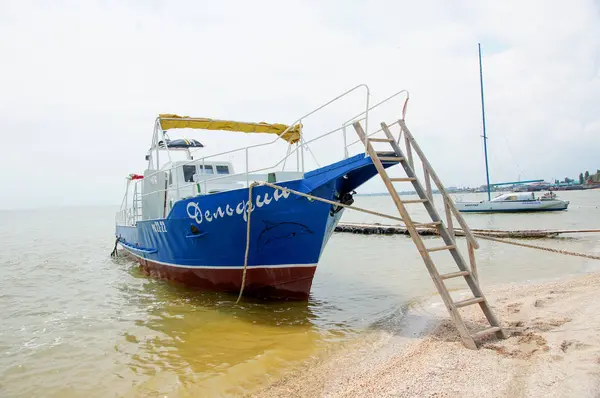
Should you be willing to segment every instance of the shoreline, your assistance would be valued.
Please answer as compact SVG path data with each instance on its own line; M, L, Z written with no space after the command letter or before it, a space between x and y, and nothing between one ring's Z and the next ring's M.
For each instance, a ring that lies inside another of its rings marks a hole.
M492 337L482 342L479 350L468 350L463 345L438 295L411 304L403 318L384 325L377 325L356 341L309 363L266 388L252 395L258 397L286 396L291 397L343 397L366 396L378 397L443 396L466 396L483 395L495 397L562 396L594 397L600 395L600 301L597 296L600 289L600 271L581 275L568 275L559 279L484 287L487 298L510 338L498 341ZM478 308L461 308L462 317L474 328L483 323L483 316ZM460 291L451 294L459 296L465 293Z

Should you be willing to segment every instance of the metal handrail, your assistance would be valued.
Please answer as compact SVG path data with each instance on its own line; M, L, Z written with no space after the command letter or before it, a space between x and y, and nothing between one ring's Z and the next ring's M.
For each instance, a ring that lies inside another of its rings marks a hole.
M196 164L201 160L203 165L206 160L243 151L246 153L246 164L248 164L248 153L249 149L271 145L279 140L281 136L287 132L292 127L303 120L342 98L361 88L366 90L366 110L358 115L366 114L368 119L370 88L365 84L360 84L348 90L310 112L297 119L289 125L287 129L270 142L258 144L205 156L199 159L194 159L171 167L167 169L159 169L144 177L149 178L157 175L162 172L167 172L175 170L186 165ZM274 165L249 171L248 168L244 172L231 175L225 175L212 178L206 178L201 182L206 186L208 182L240 175L248 175L248 174L275 168L286 161L290 157L299 150L303 151L303 146L318 139L322 138L340 130L340 128L328 132L308 142L300 142L293 151L289 151L287 155ZM167 191L168 188L153 192L153 193ZM158 117L155 122L155 126L159 125ZM135 186L140 183L140 180L136 180ZM147 194L141 194L142 197ZM178 190L183 187L178 187Z
M345 127L351 126L354 122L359 121L366 119L366 118L356 119L362 115L368 115L368 112L374 109L396 97L403 93L406 93L406 99L403 108L403 119L406 111L406 105L410 97L409 91L404 89L397 92L391 95L367 109L366 111L359 114L343 123L342 126L344 133L344 143L346 140ZM371 136L377 133L383 131L380 129L368 135L368 125L367 120L365 122L365 127L364 131L367 133L367 137ZM350 144L345 146L346 154L347 152L347 148L360 141L360 139Z
M222 179L228 179L239 176L246 176L250 174L272 169L277 167L284 162L296 152L300 149L298 145L296 148L289 152L285 156L274 165L233 174L216 175L215 177L202 179L202 181L192 183L184 185L181 185L179 189L183 189L187 187L195 185L197 183L201 183L206 186L207 183L216 181ZM158 172L167 172L185 165L194 164L202 160L202 161L206 158L201 158L177 165L168 169L162 169L144 178L146 178L158 174ZM346 126L343 126L329 131L321 135L303 143L305 146L341 130ZM146 194L142 194L142 196L150 195L159 192L167 191L168 189L163 189ZM381 132L381 128L373 133L369 134L369 136ZM134 184L139 184L141 180L137 180ZM397 122L390 124L390 126L397 124ZM209 157L218 156L216 155L212 155ZM366 119L360 118L361 121ZM348 147L352 145L353 144L349 144ZM244 147L240 150L246 149Z
M343 129L348 126L351 126L352 122L365 120L365 126L367 126L368 120L368 112L387 102L401 94L406 93L406 102L409 98L409 92L406 90L402 90L393 94L362 112L349 119L340 127L329 131L308 141L304 141L303 144L307 145L323 138ZM220 177L216 177L211 179L206 179L202 182L207 182L238 175L242 175L275 168L286 161L290 157L301 148L303 139L302 137L300 144L294 149L286 154L287 155L274 165L242 173L238 173L231 175L224 175ZM368 86L364 85L359 85L323 105L315 110L296 120L293 124L294 125L309 116L360 87L365 86L368 91ZM208 156L201 158L203 160L239 151L256 147L268 145L278 140L275 140L265 144L260 144ZM345 146L345 149L361 141L357 140ZM175 168L196 162L194 160L177 166ZM367 136L371 136L382 131L381 128ZM397 124L399 122L393 122L390 126ZM361 115L365 115L365 117L358 119ZM171 169L167 169L162 171L166 171Z
M360 88L365 88L366 90L367 104L365 112L358 115L368 113L369 107L370 88L365 84L361 84L352 88L310 112L292 122L285 131L280 134L272 141L265 143L257 144L249 146L202 157L202 160L204 160L237 152L259 147L270 145L278 141L282 135L286 133L290 128L303 120L326 107L336 101L342 98ZM162 171L167 171L172 169L178 167L194 163L197 160L193 160L168 169L160 169L146 177L150 177L155 175Z
M297 119L289 125L287 129L270 142L258 144L226 151L202 157L198 159L192 159L188 161L166 169L159 169L144 177L149 178L157 175L161 172L171 172L186 165L202 163L204 165L206 160L215 158L244 151L246 160L246 170L235 174L217 175L211 178L206 178L193 183L180 185L177 178L177 200L181 199L180 190L193 186L199 183L204 184L204 192L208 192L206 187L208 183L212 183L222 179L231 179L237 177L246 176L246 186L250 183L249 178L250 174L261 172L266 170L275 169L282 164L286 164L287 160L295 154L297 157L297 169L300 170L300 156L302 159L302 171L304 171L304 147L310 151L315 161L317 161L314 155L307 145L340 131L344 132L344 152L347 157L349 147L360 141L356 141L346 145L345 134L345 128L355 120L365 121L365 128L368 124L369 112L403 93L406 93L405 107L409 97L409 94L407 90L398 91L372 106L369 106L370 90L366 84L360 84L348 90L308 113ZM278 141L282 135L298 123L328 106L333 103L361 88L365 89L366 93L366 106L364 111L356 115L344 123L341 127L333 129L310 140L304 141L303 137L293 150L288 150L285 156L273 165L257 169L249 170L248 166L249 150L255 148L271 145ZM170 188L161 189L147 194L141 194L138 184L143 180L136 180L134 184L135 188L135 196L134 201L147 195L169 191ZM381 131L380 129L368 135L370 136ZM157 117L155 126L159 126ZM243 179L235 180L241 182ZM137 214L133 217L139 218ZM169 160L171 160L170 153Z
M288 159L293 154L299 150L298 146L291 151L274 165L233 174L229 174L217 175L212 178L206 178L201 181L179 186L179 189L183 189L187 187L195 185L196 183L200 183L204 184L222 179L230 179L233 177L242 176L246 176L250 174L272 169L277 167ZM165 172L165 173L183 166L191 164L198 164L199 161L204 161L205 157L200 159L197 159L174 166L168 169L162 169L145 177L146 178L156 175L160 172ZM342 129L342 127L340 127L323 134L309 141L302 143L305 145L330 135ZM159 190L146 194L142 194L142 196L150 195L159 192L167 191L169 188ZM141 183L139 182L143 180L136 180L135 184ZM240 150L246 149L245 147ZM217 155L211 155L212 157Z

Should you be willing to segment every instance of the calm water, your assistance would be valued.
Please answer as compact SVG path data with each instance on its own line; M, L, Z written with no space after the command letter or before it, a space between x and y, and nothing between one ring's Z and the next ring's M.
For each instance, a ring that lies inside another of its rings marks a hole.
M146 278L133 263L123 259L111 260L114 208L79 208L7 212L0 212L0 370L0 397L17 397L196 396L236 396L268 384L313 357L378 325L395 322L402 317L402 308L412 299L433 294L435 289L410 239L403 236L371 236L336 234L332 237L317 271L309 303L276 303L248 302L235 306L231 296L197 292ZM482 286L557 277L562 275L600 270L600 262L482 241L478 261ZM557 228L600 228L600 191L562 192L560 196L572 202L568 212L512 215L465 215L471 227L509 229ZM600 236L589 234L534 241L542 245L600 254ZM358 197L355 204L387 212L394 208L388 197ZM345 221L387 222L359 213L346 212ZM423 212L415 214L414 219L426 220Z

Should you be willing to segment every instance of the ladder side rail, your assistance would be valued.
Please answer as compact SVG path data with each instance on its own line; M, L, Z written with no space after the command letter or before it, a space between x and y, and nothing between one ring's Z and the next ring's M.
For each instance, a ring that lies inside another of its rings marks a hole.
M484 314L488 320L491 326L500 327L500 323L492 311L475 277L471 273L464 278L475 297L484 299L479 304ZM411 132L405 131L405 137L410 137L410 141L415 145L415 149L425 166L426 162L433 180L437 180L437 177L410 133ZM454 259L460 271L469 271L465 261L459 251L455 248L450 250L450 253ZM447 245L455 245L455 241L448 231L443 222L439 227L440 235ZM442 221L432 202L425 202L424 204L433 221ZM413 181L413 185L420 198L427 198L426 193L423 187L418 180ZM405 162L401 162L408 177L416 177L414 170ZM400 147L394 141L391 144L398 157L403 155ZM383 130L389 138L391 133L385 124L382 123ZM505 337L503 330L497 331L498 337ZM438 185L441 193L443 188ZM402 120L400 125L404 125ZM475 244L471 244L475 249Z
M425 185L427 196L432 203L433 201L433 196L429 171L428 170L425 164L423 162L423 169L424 173Z
M476 263L475 254L475 250L471 242L467 241L467 245L469 254L469 258L470 262L471 270L473 277L478 283L479 281L478 276L478 272Z
M410 139L408 135L405 134L404 139L405 137L405 144L408 162L410 166L410 167L414 169L414 165L412 152ZM402 124L400 124L401 127L401 131L399 135L401 138L403 130L402 128Z
M456 326L464 345L472 349L477 349L476 344L466 327L458 310L454 304L454 301L443 283L431 257L427 251L423 242L405 207L399 197L382 164L367 137L359 122L352 124L360 138L365 144L366 149L391 196L406 226L413 241L425 263L427 269L453 321ZM413 173L409 177L415 177L413 171L404 160L401 164ZM396 147L399 148L396 143Z
M450 207L451 205L446 197L443 198L444 202L444 210L446 215L447 223L447 227L451 236L455 239L456 236L455 233L453 225L452 213Z
M398 124L400 127L400 128L397 140L397 144L400 145L401 140L402 142L402 137L403 129L402 129L400 124L399 121L398 121L391 125L390 126L390 127L394 125L394 124Z
M472 244L475 249L479 249L479 245L468 225L460 213L456 208L451 198L426 157L407 127L404 120L399 120L399 123L404 133L407 143L410 143L413 148L422 161L424 166L428 171L432 179L443 197L448 199L449 201L451 211L461 227L467 238Z

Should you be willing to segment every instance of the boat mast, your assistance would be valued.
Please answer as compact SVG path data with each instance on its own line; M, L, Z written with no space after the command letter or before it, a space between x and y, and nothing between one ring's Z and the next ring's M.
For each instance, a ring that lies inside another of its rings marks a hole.
M478 43L479 64L480 78L481 103L482 114L483 136L484 149L485 163L486 173L487 191L488 201L491 200L490 185L487 149L487 143L486 126L485 117L484 98L483 79L482 70L481 47L480 43Z

